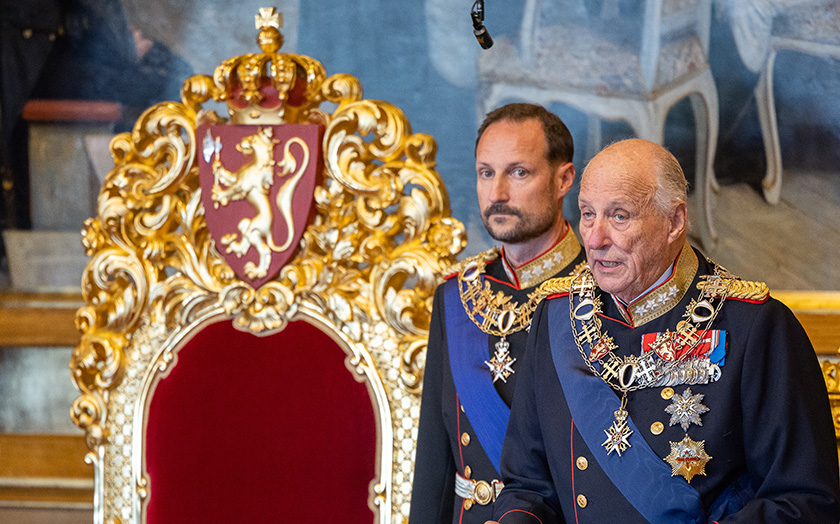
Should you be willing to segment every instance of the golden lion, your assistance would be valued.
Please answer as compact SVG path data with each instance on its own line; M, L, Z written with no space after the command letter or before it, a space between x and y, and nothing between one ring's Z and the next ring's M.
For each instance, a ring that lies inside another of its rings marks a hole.
M236 232L226 235L220 241L227 246L226 253L234 253L239 259L253 246L259 255L259 263L247 262L244 269L248 277L254 279L266 276L269 266L272 252L282 252L291 245L294 235L294 227L291 204L295 189L309 162L309 149L305 142L297 137L289 139L284 146L283 158L279 163L274 161L274 146L281 142L274 139L272 127L260 128L256 134L244 137L236 147L238 151L254 158L234 173L224 168L216 153L212 168L215 179L211 194L215 207L226 206L231 201L246 199L255 208L256 216L242 219L237 226L241 235L238 241ZM275 166L279 168L278 176L283 177L296 170L298 163L290 151L291 144L297 144L303 149L303 157L298 170L290 177L285 179L275 198L275 206L284 219L287 230L287 238L280 247L274 243L272 232L274 212L269 196L274 182Z

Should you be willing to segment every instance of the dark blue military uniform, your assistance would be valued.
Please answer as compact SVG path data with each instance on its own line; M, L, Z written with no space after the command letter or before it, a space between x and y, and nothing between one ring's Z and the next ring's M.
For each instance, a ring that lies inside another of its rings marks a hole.
M764 523L799 522L836 524L840 518L840 492L835 441L825 386L809 339L792 313L773 298L747 299L733 295L726 299L711 328L722 338L719 379L708 383L678 383L630 391L627 397L630 436L621 455L604 447L621 397L587 367L572 333L569 293L543 300L536 312L507 433L501 465L505 487L494 507L494 517L503 524L548 522L620 523ZM715 266L686 245L669 279L627 307L602 292L602 331L614 338L616 356L640 355L644 335L673 331L698 293L699 275L712 275ZM702 442L708 460L703 471L688 482L664 460L685 437L696 445ZM671 425L677 397L694 399L694 413Z
M485 363L493 358L499 338L480 331L468 317L460 300L457 278L449 278L435 293L426 363L410 517L411 524L475 523L482 524L491 517L491 504L483 504L457 496L455 492L456 473L462 476L462 482L485 481L490 486L499 478L498 465L513 392L523 361L527 332L522 330L507 336L511 357L517 359L512 366L515 372L506 379L494 382L489 368ZM484 278L495 292L500 291L519 304L525 303L538 284L551 277L568 275L585 260L578 241L570 229L565 237L543 255L518 268L510 268L502 255L487 263Z

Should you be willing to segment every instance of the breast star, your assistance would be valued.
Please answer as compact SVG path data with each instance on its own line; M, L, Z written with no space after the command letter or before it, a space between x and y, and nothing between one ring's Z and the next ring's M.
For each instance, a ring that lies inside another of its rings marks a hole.
M685 432L691 423L702 426L700 415L709 411L708 407L701 403L704 395L702 394L691 395L691 388L686 388L682 395L675 395L671 404L664 409L672 416L668 425L672 426L679 423Z

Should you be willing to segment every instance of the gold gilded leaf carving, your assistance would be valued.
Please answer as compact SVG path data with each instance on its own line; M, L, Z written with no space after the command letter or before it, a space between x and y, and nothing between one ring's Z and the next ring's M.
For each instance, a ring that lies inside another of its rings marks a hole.
M830 394L833 393L840 395L840 360L825 360L821 359L821 366L827 390Z
M296 307L293 294L289 288L277 282L270 282L256 290L244 283L232 284L224 289L221 294L223 305L226 313L235 318L235 324L238 328L257 332L277 330L285 326L288 316L293 313Z
M327 101L338 104L338 109L343 109L343 106L349 103L361 100L363 91L361 85L357 79L351 75L339 73L331 76L324 82L321 92L322 97Z
M129 445L138 435L129 415L143 405L149 378L164 372L176 362L175 345L210 318L231 318L238 329L264 334L282 330L289 321L312 317L350 348L349 362L355 373L369 384L380 410L382 454L390 460L377 475L374 500L382 519L406 520L412 470L414 437L410 429L419 419L419 395L432 298L444 267L451 266L467 242L464 226L450 214L447 192L435 168L436 142L428 134L413 134L404 113L388 102L363 99L360 81L347 74L326 75L320 62L309 57L278 52L282 38L276 26L262 25L258 41L264 52L224 60L212 76L195 75L182 84L181 102L160 103L143 112L131 131L114 137L110 147L115 162L99 193L96 217L85 221L81 239L90 260L83 275L82 292L86 304L75 317L83 338L72 354L71 371L81 393L74 403L71 417L85 432L97 474L97 492L106 506L94 508L102 522L141 522L136 512L149 488L142 469L127 477L120 474L141 446ZM196 127L203 123L319 123L325 128L322 143L323 169L314 193L314 214L292 258L273 279L256 289L238 279L218 252L206 223L198 177ZM227 116L203 107L210 100L227 104ZM278 96L279 104L259 105L265 96ZM330 113L320 107L323 101L335 107Z
M840 440L840 360L836 357L831 357L819 356L820 364L827 391L829 396L833 422L837 439Z

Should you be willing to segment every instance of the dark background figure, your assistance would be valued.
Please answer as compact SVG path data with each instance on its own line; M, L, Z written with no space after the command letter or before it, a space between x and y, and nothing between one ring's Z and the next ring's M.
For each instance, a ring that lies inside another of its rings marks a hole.
M3 197L0 201L0 228L28 228L30 224L28 208L28 185L26 177L27 154L26 127L21 117L24 105L31 95L40 78L48 57L64 33L62 8L60 0L0 0L0 132L2 139L0 146L0 175Z
M179 100L180 85L192 72L192 67L162 44L145 38L140 30L128 23L122 4L119 0L72 0L65 3L64 23L66 28L66 36L56 48L47 61L41 80L34 90L33 98L103 100L120 102L126 107L125 124L130 125L142 110L165 99Z
M122 3L118 0L0 0L0 87L0 109L2 113L2 164L3 197L0 209L0 228L30 228L27 126L21 115L26 102L33 99L96 100L117 102L122 105L122 118L116 125L115 132L128 130L136 118L145 108L164 100L178 100L181 83L192 74L192 67L162 44L145 38L140 30L129 24Z

